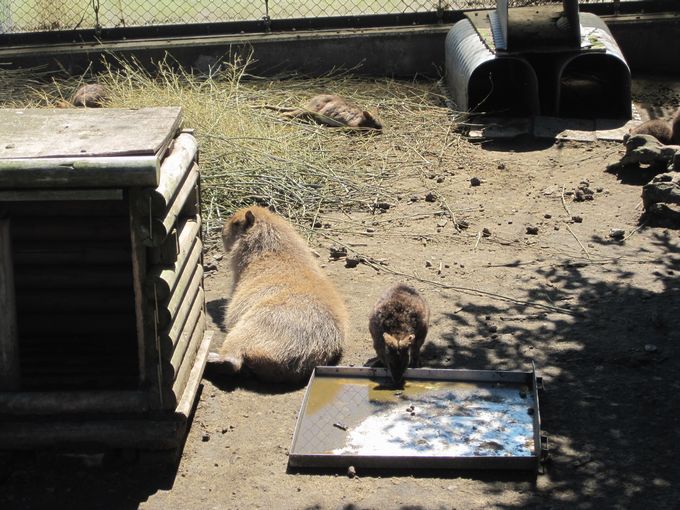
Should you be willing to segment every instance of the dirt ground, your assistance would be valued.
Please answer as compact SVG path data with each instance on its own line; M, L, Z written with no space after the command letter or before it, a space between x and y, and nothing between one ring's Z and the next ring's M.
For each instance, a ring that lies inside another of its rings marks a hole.
M326 211L321 214L322 227L309 241L329 275L345 296L352 320L342 365L363 365L373 354L367 319L370 308L385 286L404 280L416 286L432 306L431 325L422 360L427 367L528 370L533 360L546 385L541 397L542 430L549 436L551 457L543 473L420 471L361 471L352 480L342 471L287 472L287 455L304 389L279 388L250 381L229 381L207 374L179 466L168 468L142 466L120 459L89 467L77 459L11 458L0 471L0 508L228 509L233 508L401 508L405 509L618 508L677 509L680 504L678 449L680 442L680 327L679 306L680 236L678 230L641 222L641 179L604 171L623 154L621 144L521 140L467 144L458 165L438 166L436 154L423 154L422 172L397 180L389 208L375 213ZM230 290L227 256L218 261L213 250L205 259L216 267L206 278L207 304L219 344L224 334L220 323ZM341 244L376 264L346 268L343 260L329 261L329 247ZM680 86L656 84L654 89L677 103ZM575 202L573 192L585 180L594 199ZM440 201L426 201L429 191L444 199L456 218L454 222ZM625 240L617 242L609 237L610 229L624 229ZM649 83L637 82L640 97Z

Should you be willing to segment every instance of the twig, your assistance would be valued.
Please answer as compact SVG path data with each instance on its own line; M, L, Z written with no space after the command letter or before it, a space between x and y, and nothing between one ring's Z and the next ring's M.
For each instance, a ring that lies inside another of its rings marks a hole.
M566 212L570 219L572 216L572 215L567 206L565 200L565 196L564 194L565 188L564 184L562 187L561 194L561 201L564 208Z
M461 231L460 227L457 221L455 214L451 208L449 206L445 198L438 195L440 202L441 205L447 210L449 214L455 229L459 234Z
M586 255L589 261L590 259L591 261L591 256L588 251L578 238L576 235L569 226L568 224L565 224L567 229L572 235L578 243L581 248Z
M647 220L640 225L632 231L620 241L622 243L627 240L631 237L636 233L638 232L647 225Z
M473 251L476 251L479 243L481 239L482 235L482 231L479 231L476 237L476 241L474 246Z

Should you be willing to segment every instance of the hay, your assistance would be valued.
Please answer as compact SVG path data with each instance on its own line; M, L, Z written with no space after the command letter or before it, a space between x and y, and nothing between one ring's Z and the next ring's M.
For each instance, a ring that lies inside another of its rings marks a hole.
M312 79L264 80L247 74L247 63L225 62L206 76L184 71L172 61L166 60L157 64L152 74L133 61L117 62L96 77L56 79L39 87L30 87L25 97L1 98L5 106L55 107L71 96L83 81L96 80L106 85L111 93L109 107L133 107L182 105L185 117L184 126L194 128L199 142L202 174L203 212L210 243L216 240L223 221L237 208L255 203L270 206L299 225L306 227L313 226L320 214L336 211L370 210L373 204L380 201L395 202L396 180L404 195L404 179L422 177L423 173L456 166L461 146L459 137L451 128L453 119L436 82L402 82L386 79L372 81L360 80L346 72ZM348 97L370 110L377 110L386 127L383 134L358 133L282 119L276 112L260 107L264 105L296 107L304 104L311 95L329 91Z

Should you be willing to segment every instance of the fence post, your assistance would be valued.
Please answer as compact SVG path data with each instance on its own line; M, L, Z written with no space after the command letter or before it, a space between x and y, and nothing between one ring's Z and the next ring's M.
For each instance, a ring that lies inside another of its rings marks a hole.
M269 15L268 0L264 0L265 6L265 14L262 19L264 23L265 28L265 32L269 33L270 31L271 33L271 19Z

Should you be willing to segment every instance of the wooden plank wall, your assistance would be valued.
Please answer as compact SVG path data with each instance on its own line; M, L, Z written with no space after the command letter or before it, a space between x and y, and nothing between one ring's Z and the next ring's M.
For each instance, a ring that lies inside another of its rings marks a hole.
M3 203L12 220L12 234L18 329L23 390L114 390L137 389L139 381L139 374L132 280L131 253L127 200L78 200L74 201L24 201Z

